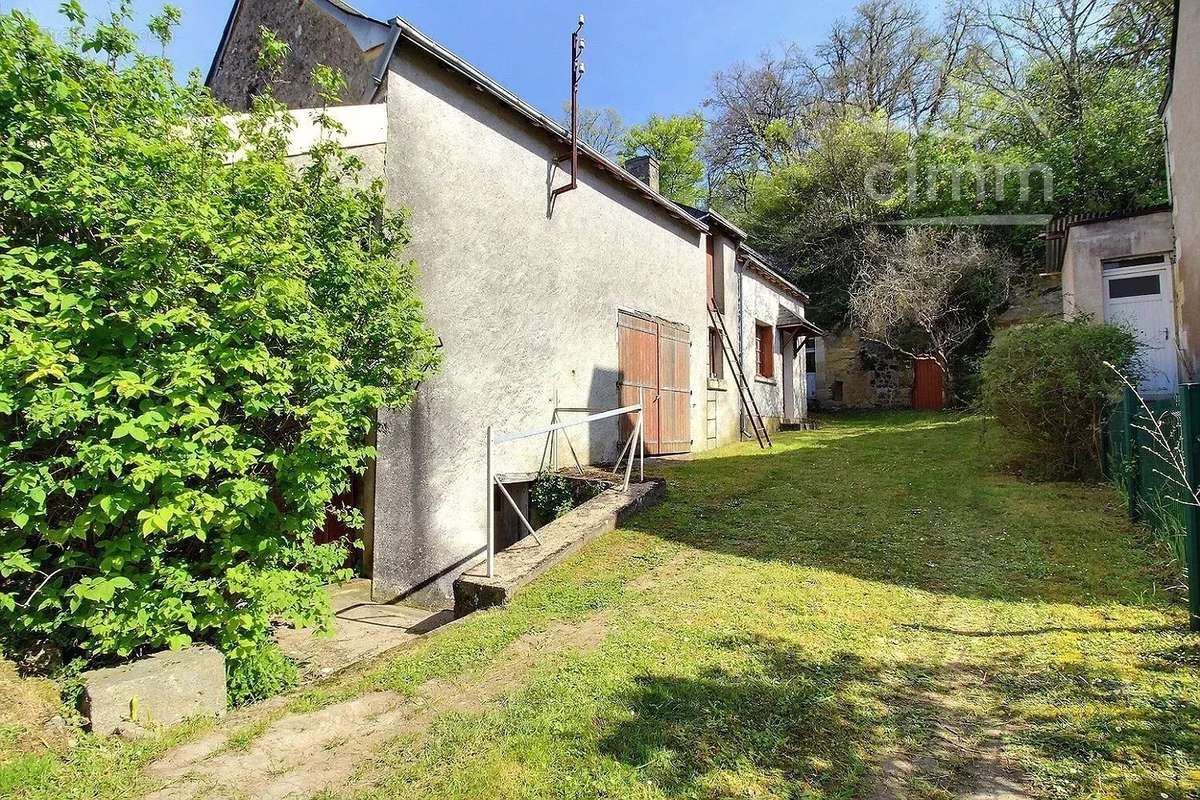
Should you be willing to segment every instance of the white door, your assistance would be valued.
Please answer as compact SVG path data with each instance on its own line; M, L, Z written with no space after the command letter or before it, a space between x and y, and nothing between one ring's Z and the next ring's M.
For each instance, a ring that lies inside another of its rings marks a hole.
M1170 395L1176 391L1178 363L1171 277L1168 264L1164 261L1158 264L1106 270L1104 274L1104 313L1106 323L1122 324L1134 331L1141 346L1140 351L1143 373L1138 389L1148 396Z
M779 329L781 358L783 371L782 380L783 404L783 419L788 420L795 418L794 385L794 368L795 362L794 339L790 331Z

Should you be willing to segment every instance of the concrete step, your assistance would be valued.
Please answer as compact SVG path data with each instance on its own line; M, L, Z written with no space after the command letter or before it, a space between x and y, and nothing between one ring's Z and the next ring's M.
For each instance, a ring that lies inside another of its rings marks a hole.
M662 478L653 478L631 485L627 493L617 490L606 491L563 516L543 526L537 532L542 541L541 545L528 536L495 556L494 577L486 576L486 563L480 562L454 582L455 616L462 616L479 609L506 603L520 588L591 541L612 530L639 512L660 502L665 495L666 483Z

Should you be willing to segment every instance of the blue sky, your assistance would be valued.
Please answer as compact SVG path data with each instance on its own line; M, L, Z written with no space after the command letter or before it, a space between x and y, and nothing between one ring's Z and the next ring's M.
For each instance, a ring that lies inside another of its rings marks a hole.
M642 0L496 0L487 3L480 0L351 0L351 4L381 20L399 14L542 110L556 117L569 93L569 35L580 12L586 15L586 76L580 90L583 105L616 107L627 123L640 121L652 112L677 113L696 109L706 95L713 72L791 41L808 47L820 40L836 18L849 14L856 0L724 0ZM182 76L196 66L206 73L233 0L173 0L183 11L183 21L169 52ZM61 29L57 0L0 0L0 9L22 8L50 27ZM162 0L134 0L138 24L161 6ZM107 13L109 0L81 0L88 13Z

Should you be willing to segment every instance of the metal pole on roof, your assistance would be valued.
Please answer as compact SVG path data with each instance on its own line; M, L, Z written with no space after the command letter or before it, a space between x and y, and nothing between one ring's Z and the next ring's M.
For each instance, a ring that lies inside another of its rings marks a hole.
M584 66L579 59L585 45L584 40L579 36L584 24L584 17L581 13L578 21L578 25L571 38L571 150L569 156L571 167L571 178L569 183L554 189L551 194L552 201L560 194L577 188L578 162L578 94L580 80L584 72Z

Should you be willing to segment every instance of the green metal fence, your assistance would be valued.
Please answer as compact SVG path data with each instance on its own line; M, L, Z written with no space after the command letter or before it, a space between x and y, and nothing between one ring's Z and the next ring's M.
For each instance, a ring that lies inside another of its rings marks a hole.
M1110 478L1125 492L1130 517L1147 525L1172 548L1177 561L1186 569L1191 629L1200 631L1200 511L1183 483L1196 487L1200 478L1200 384L1183 384L1175 397L1146 401L1147 410L1132 390L1127 390L1120 404L1113 407L1106 416L1103 433L1106 468ZM1169 445L1183 456L1183 476L1180 468L1153 436L1154 420L1158 422Z

